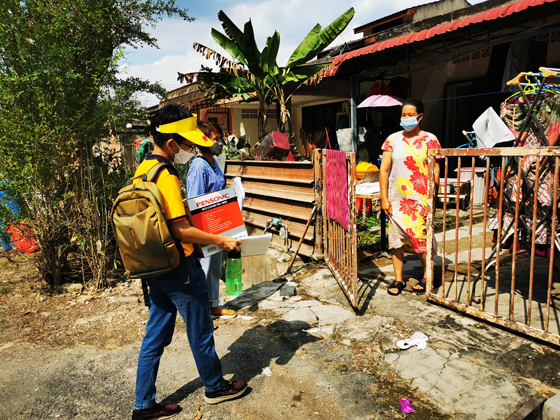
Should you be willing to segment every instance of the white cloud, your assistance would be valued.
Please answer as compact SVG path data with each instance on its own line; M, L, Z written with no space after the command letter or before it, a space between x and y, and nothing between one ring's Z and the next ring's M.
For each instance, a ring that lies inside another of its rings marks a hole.
M201 64L213 68L213 61L207 60L193 49L193 43L198 42L204 45L213 46L214 42L210 34L211 25L208 21L198 20L191 23L176 19L167 19L160 23L151 33L157 40L159 48L147 47L140 50L128 50L125 61L121 67L121 73L123 77L130 76L138 77L153 82L158 82L168 91L184 86L177 79L177 72L186 73L199 71ZM143 94L139 96L143 106L150 106L159 103L159 99L155 95Z
M199 70L193 57L198 54L194 51L183 56L177 55L168 55L155 62L146 64L136 65L132 65L128 64L122 67L121 73L124 76L133 76L153 82L159 82L167 90L173 90L183 86L177 79L177 71L184 73L193 72ZM150 106L159 103L159 99L155 95L147 94L141 94L139 97L143 105Z
M210 4L205 15L197 16L195 22L188 22L178 19L165 19L149 32L157 39L160 49L150 48L128 51L127 60L130 64L126 67L129 75L149 80L153 82L159 81L168 91L182 86L177 80L177 71L184 73L198 71L201 65L212 67L214 63L192 49L193 42L198 42L225 54L210 35L212 26L223 32L215 11L210 6L222 7L225 12L238 27L242 28L245 22L251 19L259 49L264 46L266 39L277 29L281 36L281 43L277 61L279 65L284 65L293 51L309 31L319 22L324 28L350 7L354 7L356 14L347 28L330 46L335 46L363 36L352 33L354 28L404 9L423 3L411 0L393 0L389 2L381 2L377 0L352 0L343 6L340 1L330 0L286 0L280 4L275 0L235 2L224 0ZM143 103L147 106L156 104L158 100L154 97L143 98ZM484 0L473 0L473 4Z
M226 14L240 27L250 18L252 22L259 47L263 47L267 36L273 35L275 28L280 34L281 40L278 62L281 66L286 63L290 55L311 29L318 23L323 27L329 24L347 10L352 5L343 5L339 2L329 0L321 1L297 0L290 0L283 2L280 10L277 1L268 0L257 4L240 3ZM356 19L355 16L343 34L333 42L333 46L354 38L352 29Z

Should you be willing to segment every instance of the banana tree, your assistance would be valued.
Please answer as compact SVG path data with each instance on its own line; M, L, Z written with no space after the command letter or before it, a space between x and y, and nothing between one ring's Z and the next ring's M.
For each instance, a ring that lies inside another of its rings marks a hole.
M251 21L245 23L243 31L238 28L222 10L217 14L225 33L225 35L212 27L212 37L234 60L229 60L217 52L197 43L193 44L195 49L205 55L207 59L214 58L222 73L209 73L199 74L202 80L208 83L219 80L223 83L228 79L233 86L241 86L239 79L243 79L248 90L252 90L259 100L259 140L266 135L266 119L265 112L266 106L277 100L280 108L280 130L286 133L293 140L290 114L286 106L292 94L303 84L315 83L322 78L322 74L328 64L305 64L315 57L334 41L337 36L344 31L355 14L354 9L350 8L324 29L318 24L311 30L294 51L285 66L280 68L277 63L277 56L280 44L280 35L276 30L272 36L267 38L265 47L260 52L257 46ZM284 89L289 84L295 86L291 94L286 97Z

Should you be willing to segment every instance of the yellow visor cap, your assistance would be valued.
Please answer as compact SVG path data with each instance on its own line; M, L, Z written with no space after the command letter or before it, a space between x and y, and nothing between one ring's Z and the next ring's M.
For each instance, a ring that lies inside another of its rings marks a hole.
M180 120L172 123L164 124L159 126L159 132L166 134L178 134L186 139L199 146L205 147L209 147L214 144L202 131L197 128L197 117L194 113L192 117Z

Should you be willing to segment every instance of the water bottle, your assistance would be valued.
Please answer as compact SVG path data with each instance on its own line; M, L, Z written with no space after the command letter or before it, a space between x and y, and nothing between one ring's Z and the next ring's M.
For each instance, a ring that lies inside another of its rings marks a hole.
M230 251L228 254L226 266L226 295L240 295L242 288L242 265L240 251Z

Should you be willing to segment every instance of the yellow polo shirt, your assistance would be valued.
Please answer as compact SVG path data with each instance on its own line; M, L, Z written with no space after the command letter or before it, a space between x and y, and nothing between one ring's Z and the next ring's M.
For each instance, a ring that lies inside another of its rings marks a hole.
M156 180L156 184L163 197L163 207L168 225L181 220L186 220L186 215L177 172L173 169L171 171L165 168L160 173ZM145 174L154 166L158 163L172 164L167 159L162 156L154 154L147 154L142 162L136 170L135 176ZM185 256L190 256L193 252L193 247L192 243L180 241L184 250ZM139 182L142 179L138 178L133 183Z

